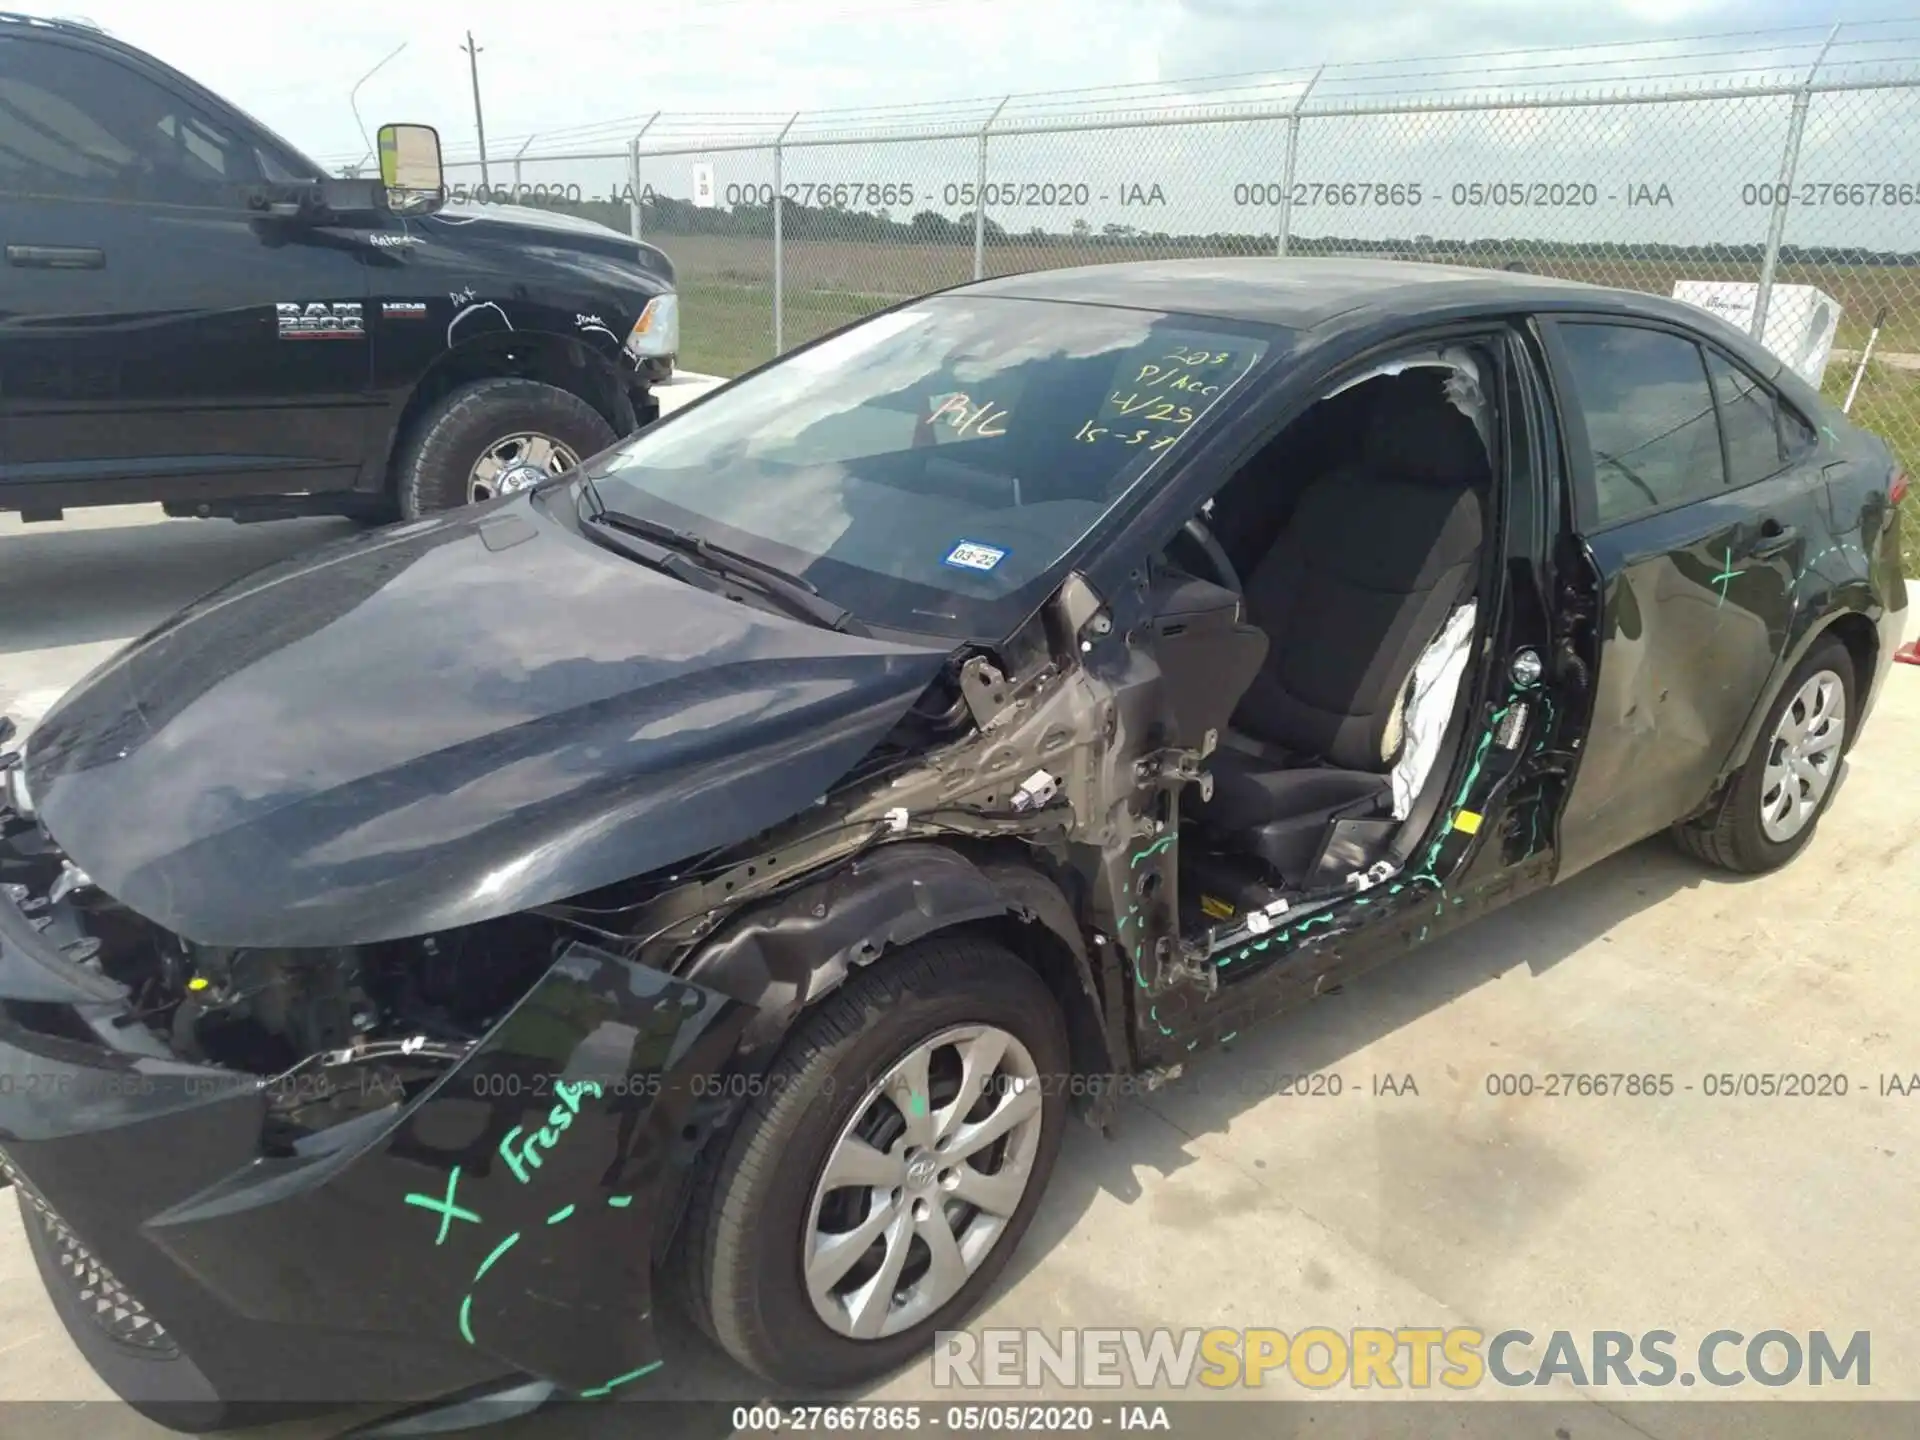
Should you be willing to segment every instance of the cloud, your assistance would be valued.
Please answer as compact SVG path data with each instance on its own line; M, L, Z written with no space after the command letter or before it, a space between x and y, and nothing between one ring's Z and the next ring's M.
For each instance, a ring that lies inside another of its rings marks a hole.
M472 0L453 17L379 0L326 0L322 23L291 27L286 9L249 0L74 0L73 8L231 99L316 158L349 157L363 146L346 100L354 82L403 41L407 47L365 84L359 100L370 127L388 119L415 119L440 126L450 153L471 153L474 127L464 29L474 31L491 151L511 153L529 134L597 136L615 146L654 111L723 113L775 128L792 110L825 107L895 107L968 98L1340 63L1394 61L1418 56L1810 23L1802 0L1431 0L1356 0L1317 9L1277 0L795 0L674 0L659 5L610 7L583 0L543 0L539 5Z
M451 19L378 0L326 0L323 23L290 27L286 10L248 0L184 0L162 7L149 0L74 0L73 6L115 36L150 52L240 106L316 159L348 158L363 146L347 102L354 82L403 41L407 47L366 83L358 98L369 129L385 120L412 119L439 126L450 154L473 148L473 108L463 31L475 34L490 152L513 151L528 134L567 131L610 137L615 146L655 110L759 116L762 125L802 107L891 106L1058 86L1154 78L1127 24L1102 25L1101 16L1154 13L1136 0L770 0L681 0L669 5L609 7L580 0L544 0L539 6L475 0Z
M1163 74L1169 78L1334 64L1363 64L1536 47L1562 48L1600 43L1642 41L1720 31L1756 31L1810 23L1804 0L1454 0L1447 5L1402 0L1349 0L1317 10L1263 0L1179 0L1176 8L1185 22L1169 37Z

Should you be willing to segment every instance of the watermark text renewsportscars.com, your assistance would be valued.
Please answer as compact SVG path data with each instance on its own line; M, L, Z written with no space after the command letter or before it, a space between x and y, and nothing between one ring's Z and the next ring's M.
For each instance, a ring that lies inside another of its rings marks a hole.
M1669 1330L1531 1331L1515 1328L1492 1332L1462 1327L1310 1327L1290 1332L1272 1328L1104 1329L1043 1330L1004 1328L939 1332L932 1360L932 1381L938 1388L1038 1388L1047 1385L1094 1389L1209 1390L1295 1386L1314 1392L1333 1389L1466 1391L1492 1384L1512 1388L1547 1386L1559 1380L1583 1387L1868 1387L1871 1382L1871 1332L1716 1329L1691 1340Z

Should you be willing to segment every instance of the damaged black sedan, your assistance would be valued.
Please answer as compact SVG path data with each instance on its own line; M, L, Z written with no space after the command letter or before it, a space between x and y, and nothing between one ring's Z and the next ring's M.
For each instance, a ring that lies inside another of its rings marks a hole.
M250 1404L635 1394L661 1364L660 1331L690 1322L778 1387L849 1387L902 1365L967 1316L1027 1229L1074 1111L1100 1124L1126 1084L1149 1084L1254 1021L1663 829L1709 862L1759 872L1806 846L1887 673L1904 618L1894 457L1747 337L1679 303L1508 274L1380 262L1244 261L1120 265L985 281L899 306L785 356L533 490L339 543L213 592L94 671L0 764L0 1144L48 1290L77 1343L119 1394L179 1427L230 1424Z

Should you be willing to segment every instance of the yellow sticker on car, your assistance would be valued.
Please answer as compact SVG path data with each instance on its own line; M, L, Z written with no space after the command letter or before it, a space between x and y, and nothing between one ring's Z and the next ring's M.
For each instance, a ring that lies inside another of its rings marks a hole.
M1483 816L1477 812L1461 811L1454 819L1453 828L1468 835L1476 834L1481 826Z

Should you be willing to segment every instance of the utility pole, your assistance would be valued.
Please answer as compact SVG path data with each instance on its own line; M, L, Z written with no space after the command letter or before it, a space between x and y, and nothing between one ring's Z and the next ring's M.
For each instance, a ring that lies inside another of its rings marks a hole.
M486 145L480 93L477 71L477 55L482 47L475 46L470 29L466 34L466 43L461 48L469 55L476 125L479 144L482 185L483 191L490 191L490 181L488 175Z

